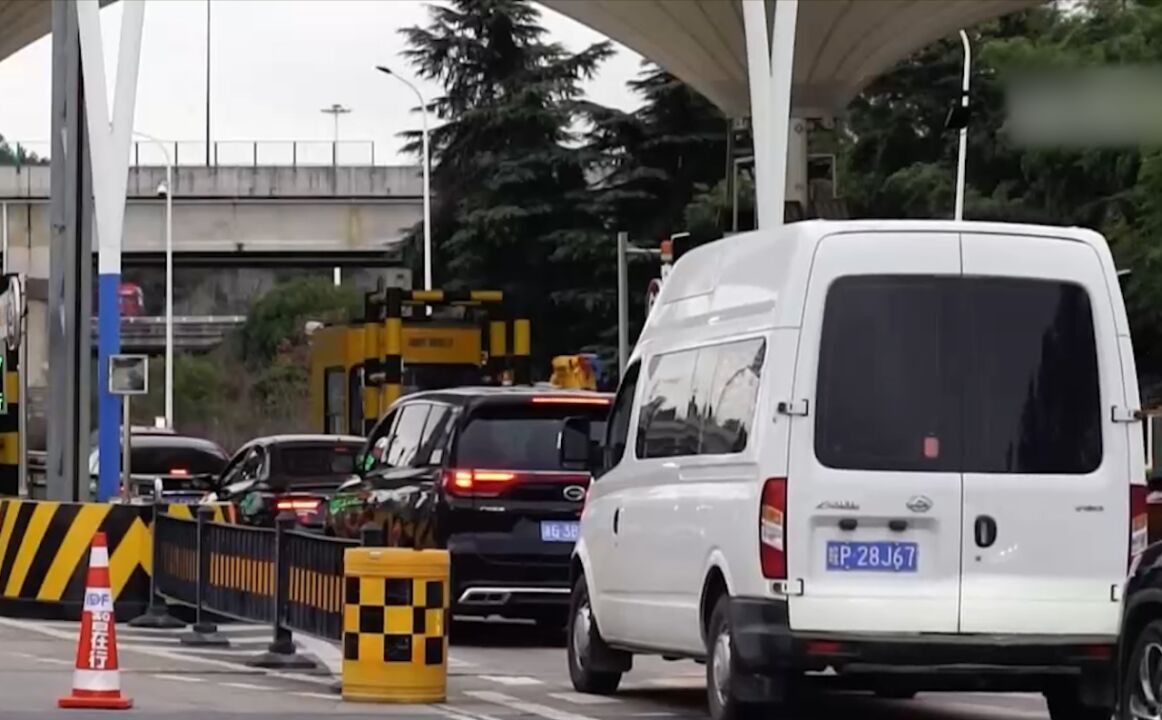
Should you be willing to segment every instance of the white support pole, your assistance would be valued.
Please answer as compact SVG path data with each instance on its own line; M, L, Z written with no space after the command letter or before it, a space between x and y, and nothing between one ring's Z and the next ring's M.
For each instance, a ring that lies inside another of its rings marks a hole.
M966 176L967 126L967 115L964 126L959 131L958 161L957 172L954 218L958 221L963 220L964 208L964 199ZM971 58L971 46L967 35L963 29L959 31L964 53L962 80L962 91L961 104L962 108L967 108L969 104L969 97Z
M787 198L787 174L791 127L790 116L795 37L797 22L798 0L774 0L774 26L768 38L766 0L743 0L743 19L746 38L755 158L756 219L758 227L770 228L784 223L784 203Z
M130 147L135 107L145 6L144 2L123 3L122 18L112 117L109 106L98 0L75 0L84 80L86 114L93 182L95 225L98 244L99 301L98 316L98 421L100 462L97 501L106 501L117 493L121 463L120 428L121 420L118 399L109 393L106 381L110 356L120 351L120 317L118 292L120 283L122 234L126 201Z
M788 138L786 176L786 200L799 202L803 210L807 210L809 201L808 176L808 120L802 117L791 117L790 122L790 133Z
M775 209L767 199L775 196L770 173L764 171L772 154L769 110L770 72L771 53L767 27L766 0L743 0L742 5L747 54L751 112L751 125L755 159L755 170L754 174L756 223L757 227L771 227L781 215L781 211L776 217Z

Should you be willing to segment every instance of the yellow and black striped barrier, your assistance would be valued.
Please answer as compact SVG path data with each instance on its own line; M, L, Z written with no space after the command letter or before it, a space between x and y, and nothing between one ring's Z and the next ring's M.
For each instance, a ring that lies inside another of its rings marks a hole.
M344 700L386 703L437 703L446 701L447 675L449 582L449 553L445 550L422 550L362 547L346 549L344 559L344 589L342 695Z
M131 619L144 611L148 603L149 581L152 566L151 508L147 505L79 503L10 499L1 499L0 504L0 615L54 619L75 619L80 617L83 602L86 563L90 544L95 533L102 530L109 542L111 586L119 619ZM218 505L214 510L219 522L235 522L234 506ZM158 508L180 516L192 517L191 506L175 504Z
M20 459L19 430L20 404L22 400L19 395L20 386L18 361L20 356L17 350L8 348L3 361L3 400L0 405L3 411L0 415L0 496L17 496L19 492L19 465Z

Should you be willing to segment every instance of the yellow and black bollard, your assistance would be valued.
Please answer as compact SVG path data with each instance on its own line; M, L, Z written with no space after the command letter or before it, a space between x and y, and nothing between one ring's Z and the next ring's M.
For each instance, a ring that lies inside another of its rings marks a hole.
M343 700L384 703L440 703L446 700L447 678L449 583L449 555L447 551L360 547L347 549L344 556L345 582L342 683Z

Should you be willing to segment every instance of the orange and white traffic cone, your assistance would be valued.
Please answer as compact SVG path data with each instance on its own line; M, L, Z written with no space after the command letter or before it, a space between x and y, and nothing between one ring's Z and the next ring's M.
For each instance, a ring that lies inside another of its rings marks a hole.
M114 605L109 575L109 555L106 536L103 532L97 532L92 540L72 693L59 699L58 707L73 709L130 709L133 701L121 693L115 630Z

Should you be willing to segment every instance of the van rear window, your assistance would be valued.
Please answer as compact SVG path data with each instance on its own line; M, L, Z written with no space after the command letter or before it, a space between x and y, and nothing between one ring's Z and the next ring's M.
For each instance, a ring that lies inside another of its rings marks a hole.
M901 276L843 277L831 286L826 302L818 373L815 451L820 463L838 469L1036 474L1087 474L1100 466L1102 455L1102 413L1092 310L1085 289L1073 284L1026 279Z

